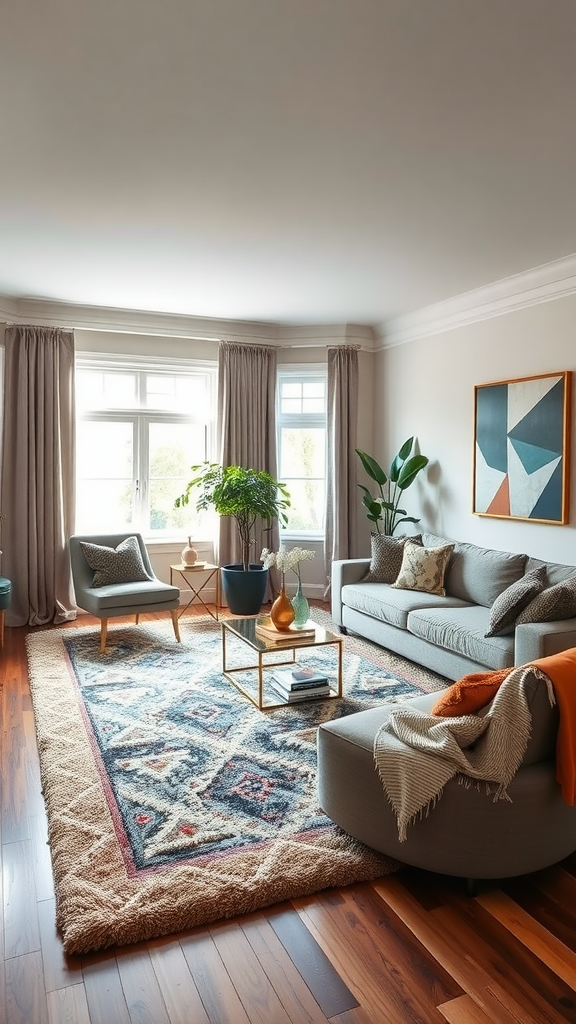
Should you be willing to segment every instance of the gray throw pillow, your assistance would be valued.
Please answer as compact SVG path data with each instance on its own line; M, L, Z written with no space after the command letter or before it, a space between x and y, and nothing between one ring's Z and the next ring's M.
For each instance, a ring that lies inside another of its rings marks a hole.
M547 622L576 617L576 574L570 578L544 590L531 601L525 609L521 612L516 621L516 625L533 622Z
M529 571L522 577L511 585L496 598L490 611L488 630L485 634L485 638L513 634L517 617L527 607L531 600L543 591L547 582L546 566L542 565Z
M405 543L408 539L411 543L421 544L421 535L415 535L411 537L393 537L383 534L371 533L371 561L367 575L363 578L362 582L394 583L400 571Z
M92 587L98 587L113 584L150 581L150 577L145 568L137 538L133 536L127 538L118 545L116 549L110 547L83 541L80 544L89 566L94 572Z

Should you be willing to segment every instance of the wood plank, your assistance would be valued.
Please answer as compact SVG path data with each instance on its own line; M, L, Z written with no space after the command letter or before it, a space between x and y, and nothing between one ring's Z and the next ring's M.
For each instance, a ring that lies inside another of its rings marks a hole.
M399 918L381 899L372 885L365 883L343 892L348 908L356 907L356 918L360 927L376 940L378 952L385 961L390 977L390 982L396 986L408 1006L410 999L417 1003L436 1005L462 995L462 989L428 952ZM419 1010L415 1004L415 1017Z
M478 897L478 902L531 950L561 978L574 989L576 989L576 954L502 892L495 891Z
M137 944L117 951L117 961L120 978L130 1017L131 1024L170 1024L169 1017L159 984L151 962L147 946L143 944Z
M438 1009L450 1024L494 1024L493 1019L485 1014L474 1002L468 995L464 994L456 999L450 1001L443 1004L439 1005Z
M541 1024L565 1024L565 1017L546 1001L532 984L533 976L520 973L516 968L514 953L512 947L510 953L510 961L504 960L500 962L498 968L494 969L498 961L490 944L486 942L481 933L467 920L463 920L459 906L447 905L435 909L432 914L443 926L460 949L462 954L482 964L487 974L498 977L498 983L506 992L522 1009L524 1019L534 1018Z
M1 772L3 781L2 812L2 844L18 842L29 839L28 811L28 780L27 773L26 740L22 719L21 696L17 682L13 680L2 690L2 745L0 753Z
M78 957L67 956L64 951L61 938L56 928L55 919L55 905L54 900L40 901L37 905L43 963L45 989L47 993L66 988L71 988L79 984L83 984L82 963Z
M262 971L259 961L239 924L224 922L210 927L210 934L224 966L251 1024L268 1024L273 1021L277 1024L291 1024L290 1019L267 975Z
M6 1009L6 1024L49 1024L48 1006L43 982L42 958L39 951L13 957L5 961Z
M47 999L50 1024L91 1024L86 996L83 984L78 984L73 986L48 993Z
M529 987L532 1000L536 1003L539 997L543 1016L550 1012L550 1007L571 1024L576 1024L576 1004L572 988L561 979L526 946L518 941L512 933L481 906L477 899L458 897L451 891L446 891L446 899L452 906L459 919L466 923L473 934L485 944L482 948L488 970L512 977L519 990L525 985L525 979L529 979Z
M463 992L411 935L399 919L383 904L370 885L364 884L341 890L344 902L341 907L324 905L320 912L315 902L306 912L313 917L317 931L329 943L334 961L348 982L355 985L355 993L362 1007L374 1018L380 1011L391 1024L401 1024L408 1019L434 1024L443 1021L434 1004ZM432 1000L431 995L437 985L437 998Z
M570 893L569 898L561 901L555 900L545 892L530 878L522 879L506 879L501 883L500 888L512 901L516 903L575 954L576 954L576 911L574 905L574 893Z
M170 1024L209 1024L209 1020L191 975L179 940L175 939L161 939L147 944L152 966L156 976L169 1016Z
M82 967L84 983L91 1024L131 1024L128 1010L114 954L105 953L82 959Z
M38 901L49 900L54 900L55 895L51 856L48 841L47 819L45 813L31 816L29 820L30 832L30 839L33 851L33 860L36 894Z
M202 930L197 933L181 939L181 944L188 966L211 1024L250 1024L248 1016L224 966L210 935Z
M254 914L243 918L240 923L243 931L256 955L259 963L277 993L290 1019L295 1024L325 1024L327 1018L311 992L307 984L268 920L264 915Z
M519 1019L524 1024L542 1024L537 1017L526 1015L523 1008L490 973L482 963L462 951L459 944L436 917L437 911L427 912L415 901L398 879L392 875L372 883L377 891L468 995L483 1009L486 1014L499 1024L518 1024Z
M341 1013L358 1005L358 1001L333 965L323 949L313 936L302 919L293 907L283 905L266 909L265 914L273 929L290 956L324 1014L328 1017ZM323 894L327 905L342 905L342 896L330 890Z
M3 895L5 954L6 958L20 956L40 949L40 936L38 920L31 844L29 840L5 844L2 851L4 884Z
M350 1010L330 1018L330 1024L386 1024L386 1020L383 1015L383 1011L379 1009L377 1017L371 1016L363 1006L358 1006ZM412 1024L412 1022L407 1022L407 1024Z

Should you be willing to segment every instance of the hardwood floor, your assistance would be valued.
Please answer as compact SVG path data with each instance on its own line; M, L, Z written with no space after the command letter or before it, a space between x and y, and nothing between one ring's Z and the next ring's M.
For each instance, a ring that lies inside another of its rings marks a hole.
M2 894L0 1024L267 1024L413 1024L559 1024L576 1021L576 857L534 875L493 884L483 883L476 898L467 897L463 881L409 869L377 881L325 892L167 938L81 957L65 957L54 924L54 897L25 654L25 628L7 630L0 666L2 688L1 817ZM83 616L76 625L93 621Z

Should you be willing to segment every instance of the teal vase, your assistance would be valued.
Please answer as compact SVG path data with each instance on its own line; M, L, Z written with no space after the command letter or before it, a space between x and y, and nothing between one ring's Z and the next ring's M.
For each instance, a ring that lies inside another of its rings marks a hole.
M292 606L294 610L295 616L292 624L294 628L303 628L306 624L309 618L310 610L309 603L303 592L300 580L298 580L298 585L296 593L291 600Z

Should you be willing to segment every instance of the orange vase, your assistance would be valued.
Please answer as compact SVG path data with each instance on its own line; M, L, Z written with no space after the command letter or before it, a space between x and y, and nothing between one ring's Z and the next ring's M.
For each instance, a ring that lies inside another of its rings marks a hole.
M281 631L287 631L294 620L296 614L291 602L286 593L283 585L279 594L271 606L270 617L275 628Z

